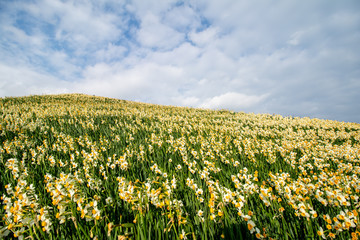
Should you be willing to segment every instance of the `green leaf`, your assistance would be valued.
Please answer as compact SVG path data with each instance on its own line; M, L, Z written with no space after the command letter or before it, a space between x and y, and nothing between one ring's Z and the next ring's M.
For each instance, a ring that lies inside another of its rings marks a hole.
M135 225L132 223L124 223L120 225L123 227L128 228L135 228Z

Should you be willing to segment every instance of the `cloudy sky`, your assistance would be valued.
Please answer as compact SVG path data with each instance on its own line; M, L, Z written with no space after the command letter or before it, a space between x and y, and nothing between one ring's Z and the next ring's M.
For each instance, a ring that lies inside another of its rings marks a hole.
M307 0L301 1L275 0L191 0L187 1L159 0L137 0L131 1L107 0L1 0L0 5L0 97L55 93L82 93L159 104L207 108L319 118L360 123L360 1L356 0Z

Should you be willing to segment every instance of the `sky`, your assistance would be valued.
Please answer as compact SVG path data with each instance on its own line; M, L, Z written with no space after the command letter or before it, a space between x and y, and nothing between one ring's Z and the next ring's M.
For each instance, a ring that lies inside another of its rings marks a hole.
M325 0L220 0L191 0L187 1L161 0L25 0L0 0L0 97L35 95L40 94L81 93L156 104L215 109L227 109L231 111L277 114L288 116L308 117L360 123L360 0L329 1Z

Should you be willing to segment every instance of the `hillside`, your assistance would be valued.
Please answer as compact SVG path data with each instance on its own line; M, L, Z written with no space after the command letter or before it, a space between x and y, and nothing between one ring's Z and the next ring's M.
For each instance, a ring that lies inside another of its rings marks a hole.
M360 235L359 215L360 169L360 124L305 118L296 118L265 114L252 114L155 105L77 94L63 94L0 99L0 191L1 199L0 222L0 237L30 237L34 239L98 239L251 239L294 239L315 238L357 239Z

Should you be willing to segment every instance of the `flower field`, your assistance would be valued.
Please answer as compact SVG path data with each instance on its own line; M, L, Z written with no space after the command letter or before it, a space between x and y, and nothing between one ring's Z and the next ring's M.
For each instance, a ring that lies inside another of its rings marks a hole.
M0 221L0 238L39 239L309 239L358 239L360 235L359 215L360 203L360 124L305 118L296 118L265 114L251 114L154 105L76 94L63 95L47 95L0 99L0 194L1 198Z

